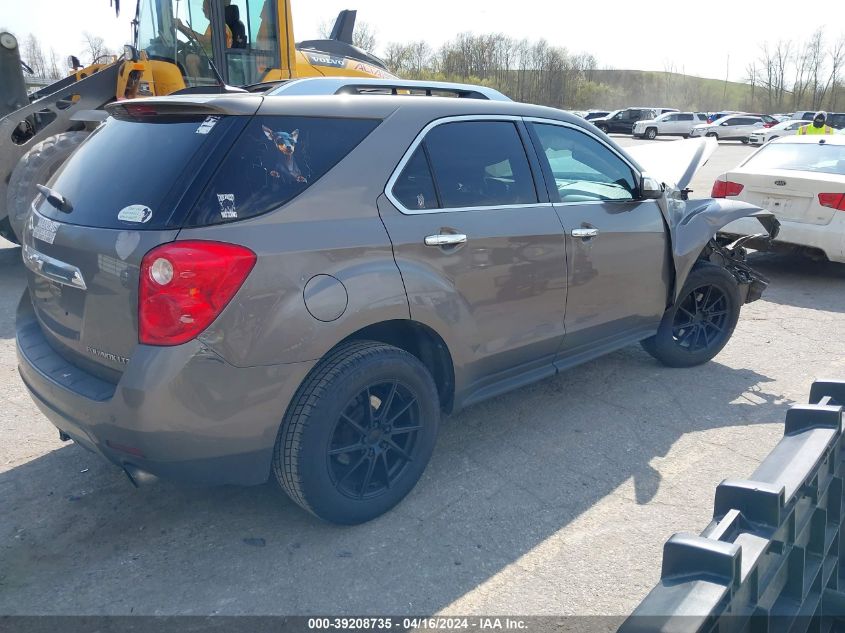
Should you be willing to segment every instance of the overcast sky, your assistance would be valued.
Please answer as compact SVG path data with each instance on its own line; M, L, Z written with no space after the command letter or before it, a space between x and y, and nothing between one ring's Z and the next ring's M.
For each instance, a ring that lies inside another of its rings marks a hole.
M720 3L669 1L636 2L616 0L600 2L556 0L427 0L423 2L404 2L393 0L291 0L296 40L316 38L320 23L333 20L340 9L357 8L358 18L375 28L379 49L389 42L425 39L435 48L460 32L502 32L517 38L544 39L575 52L592 52L601 67L624 69L665 70L670 64L687 74L724 79L727 69L731 80L742 80L747 63L757 56L761 41L783 38L802 42L818 25L827 24L827 38L832 41L845 32L845 10L841 0L816 0L807 4L769 0L763 10L746 2ZM135 11L135 0L123 0L121 16L117 19L107 0L0 0L0 27L6 27L21 38L32 31L48 49L51 45L62 58L83 51L82 32L86 30L101 36L115 50L131 40L129 22Z

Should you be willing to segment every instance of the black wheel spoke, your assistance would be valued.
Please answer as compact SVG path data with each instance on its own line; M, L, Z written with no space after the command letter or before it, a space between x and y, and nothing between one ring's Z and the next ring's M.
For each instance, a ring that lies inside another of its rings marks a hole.
M335 455L348 453L365 449L366 447L360 443L356 443L356 444L334 449L329 450L328 455Z
M728 314L728 310L720 310L722 311L710 312L708 316L712 319L714 317L724 316L724 315Z
M399 412L392 417L386 424L391 425L410 409L411 406L416 403L416 398L411 398L402 408Z
M691 312L682 306L679 307L679 312L682 312L689 316L690 322L695 319L695 313Z
M370 428L372 428L374 424L373 408L372 403L372 397L371 392L369 386L366 390L366 399L367 417Z
M390 488L392 484L389 467L387 461L387 452L382 452L380 456L384 471L385 475L385 484L387 488Z
M345 413L342 413L341 416L342 419L353 427L358 433L362 435L362 437L366 437L368 432L349 416Z
M405 461L409 462L413 461L412 457L401 447L397 444L391 439L387 439L386 441L391 450L396 451Z
M364 453L355 464L346 471L342 478L338 481L337 485L339 486L346 481L349 476L359 467L365 460L368 454Z
M707 286L706 292L699 305L697 301L697 312L704 308L708 305L712 291L712 286Z
M359 499L363 498L369 486L374 471L375 469L376 461L376 457L371 455L369 459L369 463L366 474L364 478L362 486L358 496Z
M398 387L398 381L394 380L391 385L391 389L387 398L383 403L380 408L384 412L379 415L380 420L384 420L389 414L389 412L396 394Z
M720 333L722 332L722 328L714 323L710 321L706 321L702 323L704 327L711 327L716 333Z
M398 427L394 428L391 432L391 436L394 436L398 434L402 434L420 430L424 427L420 425L409 427Z

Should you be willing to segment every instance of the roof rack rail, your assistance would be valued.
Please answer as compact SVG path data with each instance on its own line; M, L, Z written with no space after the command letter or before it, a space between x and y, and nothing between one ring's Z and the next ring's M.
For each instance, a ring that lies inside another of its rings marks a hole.
M357 94L393 95L406 94L413 96L442 96L500 101L512 101L509 97L494 89L483 86L448 82L434 82L394 79L376 79L349 77L313 77L285 81L265 94L269 95L299 96Z

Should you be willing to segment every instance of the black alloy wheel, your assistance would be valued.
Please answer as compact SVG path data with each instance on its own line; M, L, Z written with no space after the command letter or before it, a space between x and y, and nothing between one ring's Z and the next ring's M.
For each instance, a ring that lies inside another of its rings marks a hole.
M672 306L666 310L656 333L641 342L644 349L663 364L673 367L690 367L707 362L717 355L729 341L738 320L741 306L741 296L738 283L732 274L721 266L708 262L699 262L691 271Z
M395 380L370 384L350 401L336 422L327 450L330 475L338 492L355 499L368 499L381 495L391 488L413 461L418 443L418 436L422 428L419 404L409 387Z
M341 524L356 524L371 520L390 510L409 493L421 477L435 446L441 410L438 390L428 369L417 357L402 349L378 341L358 340L341 344L326 355L311 371L300 386L289 405L278 434L272 464L277 481L294 502L323 520Z
M680 302L673 324L673 336L679 347L693 353L705 350L712 346L718 345L726 335L729 312L729 301L725 292L715 285L705 285L695 289Z

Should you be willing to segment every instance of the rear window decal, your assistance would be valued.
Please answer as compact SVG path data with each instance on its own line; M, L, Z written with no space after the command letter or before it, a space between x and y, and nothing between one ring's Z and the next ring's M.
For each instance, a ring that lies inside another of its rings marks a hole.
M118 220L126 222L137 223L147 223L152 217L152 210L147 206L138 204L134 204L125 207L118 212Z
M199 126L196 131L197 134L208 134L214 127L221 117L219 116L207 116L204 120Z
M222 194L218 193L217 197L220 209L220 214L223 219L234 219L238 217L235 202L235 195L232 193Z
M33 228L32 233L33 237L49 244L53 244L60 224L42 216L38 216L37 223Z

